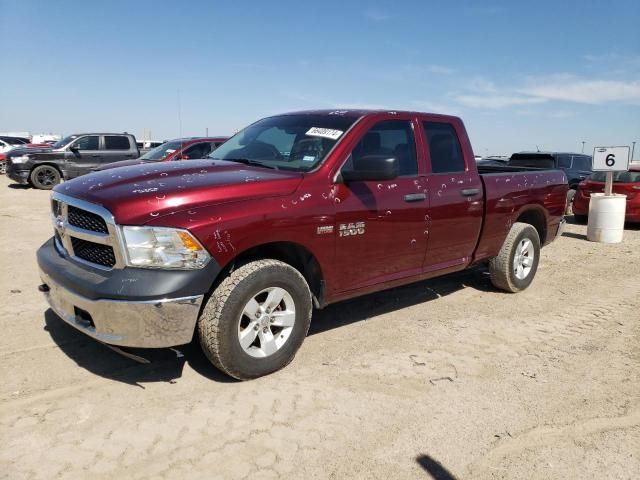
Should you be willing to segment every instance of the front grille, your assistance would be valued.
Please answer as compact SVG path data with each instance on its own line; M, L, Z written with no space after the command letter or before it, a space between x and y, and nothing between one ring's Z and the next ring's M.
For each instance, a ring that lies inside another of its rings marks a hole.
M112 267L115 265L116 261L113 248L110 246L92 242L73 237L71 239L74 256L89 262L108 267Z
M103 233L108 233L108 231L106 223L102 217L94 213L69 205L68 206L68 223L73 226L91 231Z

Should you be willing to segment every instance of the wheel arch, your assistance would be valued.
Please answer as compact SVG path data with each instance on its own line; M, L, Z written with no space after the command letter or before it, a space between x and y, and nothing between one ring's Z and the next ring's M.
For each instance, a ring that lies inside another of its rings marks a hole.
M516 222L525 223L533 226L538 233L541 245L546 244L547 230L547 220L545 212L543 208L534 205L530 205L519 211L515 220Z
M319 309L325 306L325 291L324 278L320 264L314 254L306 247L298 243L289 241L273 241L250 247L239 253L224 265L213 286L214 290L218 283L239 266L251 261L263 259L273 259L281 261L291 266L300 272L307 282L312 294L314 306Z

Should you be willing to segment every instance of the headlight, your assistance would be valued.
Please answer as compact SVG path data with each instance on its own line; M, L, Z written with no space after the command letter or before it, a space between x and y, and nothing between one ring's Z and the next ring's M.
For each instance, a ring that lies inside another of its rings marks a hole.
M198 269L203 267L211 257L192 234L185 230L165 227L141 227L125 226L122 227L127 255L127 264L134 267L180 269Z
M24 155L20 156L10 157L10 161L14 164L26 163L29 159L29 156L27 155Z

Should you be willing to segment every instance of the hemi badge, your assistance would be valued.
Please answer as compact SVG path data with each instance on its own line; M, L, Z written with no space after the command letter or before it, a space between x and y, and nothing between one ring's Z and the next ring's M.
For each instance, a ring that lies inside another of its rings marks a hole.
M332 225L328 225L324 226L318 226L317 229L317 234L319 235L328 234L332 234L334 231L334 226Z

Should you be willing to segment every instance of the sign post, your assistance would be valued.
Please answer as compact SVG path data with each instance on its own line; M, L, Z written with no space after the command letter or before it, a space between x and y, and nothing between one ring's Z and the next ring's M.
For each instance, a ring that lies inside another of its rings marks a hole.
M606 243L620 243L623 237L626 208L626 195L613 194L613 185L614 173L628 171L629 165L630 149L627 145L617 147L595 147L592 159L592 170L596 172L606 172L605 186L604 193L591 193L589 208L589 219L587 233L587 240Z

